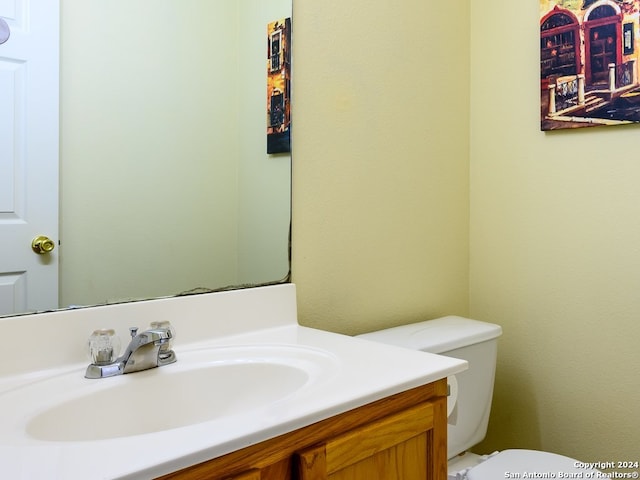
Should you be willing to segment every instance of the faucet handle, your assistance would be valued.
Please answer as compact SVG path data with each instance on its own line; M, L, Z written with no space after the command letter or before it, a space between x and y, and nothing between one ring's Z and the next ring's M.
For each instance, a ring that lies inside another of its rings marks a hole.
M92 333L87 342L87 353L92 364L99 365L105 365L113 362L116 357L118 357L120 350L120 341L113 329L98 329Z
M138 327L129 327L129 331L130 331L131 338L135 338L136 334L137 336Z

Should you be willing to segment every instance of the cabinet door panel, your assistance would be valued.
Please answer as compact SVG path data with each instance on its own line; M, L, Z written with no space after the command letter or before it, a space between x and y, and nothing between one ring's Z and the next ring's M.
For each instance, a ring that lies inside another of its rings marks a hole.
M428 479L427 471L430 446L428 440L431 436L426 433L433 429L434 421L434 407L431 402L424 403L355 429L298 453L298 467L301 480L396 480Z
M424 480L428 478L426 457L427 441L426 434L422 434L348 466L328 476L328 480Z
M326 443L327 468L329 474L389 448L428 430L433 427L433 404L425 403L349 432Z

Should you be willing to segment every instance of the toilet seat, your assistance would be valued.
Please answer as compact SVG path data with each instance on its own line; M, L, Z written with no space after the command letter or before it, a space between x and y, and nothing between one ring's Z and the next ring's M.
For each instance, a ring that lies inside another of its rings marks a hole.
M573 478L583 478L587 472L598 472L584 468L579 468L575 465L582 463L572 458L547 452L519 449L512 449L502 451L467 471L467 480L491 480L509 478L572 478L572 474L577 474Z

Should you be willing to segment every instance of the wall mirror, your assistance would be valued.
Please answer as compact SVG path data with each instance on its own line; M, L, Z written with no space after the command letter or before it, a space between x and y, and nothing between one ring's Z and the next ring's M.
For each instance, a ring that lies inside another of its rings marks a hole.
M267 23L291 16L291 0L91 0L66 0L61 2L60 193L60 307L94 305L253 285L287 281L291 194L291 154L266 154L266 127Z

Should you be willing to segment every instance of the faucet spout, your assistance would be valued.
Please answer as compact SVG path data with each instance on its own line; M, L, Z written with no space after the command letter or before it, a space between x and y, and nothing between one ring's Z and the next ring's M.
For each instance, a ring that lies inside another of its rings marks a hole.
M148 330L139 334L132 330L132 339L122 358L124 365L123 373L130 373L153 368L175 362L176 360L175 353L167 348L172 337L171 329L161 328L157 328Z

